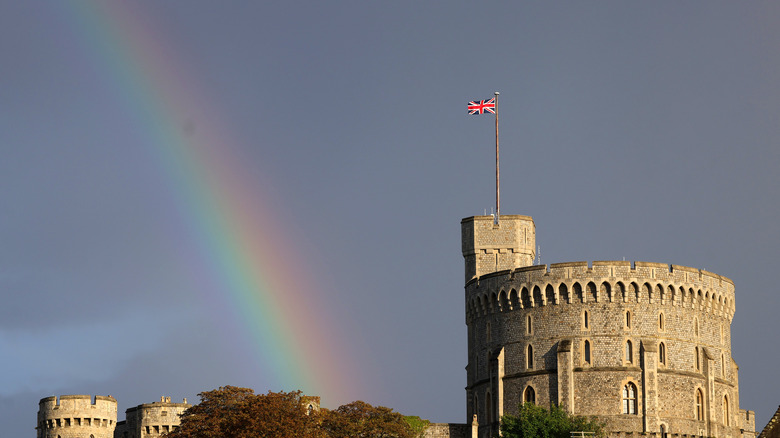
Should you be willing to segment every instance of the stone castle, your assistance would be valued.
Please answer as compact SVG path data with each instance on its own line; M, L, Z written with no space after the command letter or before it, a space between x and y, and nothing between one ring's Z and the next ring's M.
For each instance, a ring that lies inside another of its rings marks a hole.
M517 413L519 402L531 402L544 406L555 403L571 414L598 417L611 437L686 437L753 438L755 434L755 412L739 409L738 367L731 354L731 323L735 309L735 285L728 278L702 270L669 264L619 261L596 261L535 265L535 225L532 217L513 215L494 220L492 216L467 217L461 221L462 251L465 262L465 303L468 332L467 399L468 418L477 418L471 429L480 437L495 436L501 415Z
M37 438L155 438L175 430L180 424L180 416L190 406L185 398L182 403L172 403L170 397L161 397L160 401L136 406L126 410L126 420L117 422L117 400L110 396L70 395L63 395L58 398L53 396L40 399L37 426ZM312 396L303 396L302 401L307 412L320 411L320 397Z
M424 434L429 438L485 438L497 435L501 415L516 414L519 403L530 402L545 406L556 404L571 414L599 418L611 438L695 438L755 438L755 412L739 408L738 367L731 354L731 323L735 310L734 282L718 274L682 266L657 263L614 261L577 262L535 266L535 225L531 216L507 215L496 221L493 216L474 216L461 220L462 253L465 260L465 311L468 351L466 398L468 424L433 424ZM178 426L179 414L190 405L171 403L169 398L127 409L127 421L116 423L116 400L111 397L63 396L42 398L38 415L38 438L144 438L158 436Z
M143 404L126 410L126 420L117 422L117 400L110 396L63 395L58 398L54 396L41 399L39 403L37 434L37 438L139 438L156 437L173 430L180 424L180 416L190 405L185 398L182 403L172 403L170 397L164 397L158 402Z

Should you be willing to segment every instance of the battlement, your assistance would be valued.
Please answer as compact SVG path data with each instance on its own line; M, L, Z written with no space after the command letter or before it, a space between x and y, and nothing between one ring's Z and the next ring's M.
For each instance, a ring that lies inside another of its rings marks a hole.
M186 408L192 406L188 403L186 398L184 398L182 403L176 403L171 401L171 397L161 396L159 401L148 403L143 404L127 409L125 413L129 413L144 409L149 410L161 410L166 408L170 408L181 407Z
M591 263L581 261L543 265L526 266L494 272L470 279L466 284L467 300L469 304L467 318L482 314L493 306L515 309L576 302L640 302L671 305L696 308L732 319L734 312L734 282L728 278L708 271L682 266L648 262L611 261L595 261Z
M39 401L39 409L48 411L55 410L61 410L84 409L88 407L96 411L117 412L117 400L110 396L72 395L61 395L60 397L52 396L44 398Z
M480 277L473 277L465 284L468 285L493 276L509 275L513 277L518 273L527 273L536 272L540 274L533 277L570 278L591 277L595 274L605 277L620 278L630 277L655 279L659 278L670 279L675 281L700 283L709 286L735 287L733 281L724 276L704 270L678 265L651 262L609 261L594 261L590 263L586 261L558 263L546 265L536 265L520 267L487 273Z
M59 397L53 396L44 398L39 401L37 429L39 438L57 437L66 438L91 435L97 438L111 438L116 424L117 412L117 400L110 396L70 395L63 395Z

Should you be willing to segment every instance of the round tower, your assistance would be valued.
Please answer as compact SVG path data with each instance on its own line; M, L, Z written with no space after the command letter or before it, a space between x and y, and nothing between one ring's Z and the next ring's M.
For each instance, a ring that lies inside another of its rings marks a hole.
M186 399L181 403L171 402L171 398L163 396L158 402L143 404L137 406L126 410L126 420L118 425L115 436L118 438L148 438L160 436L176 430L179 426L181 422L181 416L185 410L192 406L188 404Z
M54 396L41 399L39 403L37 429L37 438L113 438L117 415L117 401L113 397L82 395L63 395L58 398Z
M732 358L730 328L734 312L734 286L731 280L716 274L682 266L653 263L616 261L563 263L531 266L533 240L525 240L526 258L513 267L502 263L502 252L495 250L492 270L486 260L489 251L465 251L475 242L495 239L496 229L472 227L474 235L463 232L463 245L466 262L466 321L468 329L467 418L477 415L480 437L494 435L501 415L516 413L521 402L531 402L547 407L554 403L574 415L597 416L611 436L641 433L659 437L680 436L740 437L741 417L739 411L737 367ZM514 232L506 246L515 247L518 240ZM480 223L469 217L461 224ZM482 230L488 233L488 240L479 236ZM521 223L533 225L529 217ZM500 240L491 244L501 249Z

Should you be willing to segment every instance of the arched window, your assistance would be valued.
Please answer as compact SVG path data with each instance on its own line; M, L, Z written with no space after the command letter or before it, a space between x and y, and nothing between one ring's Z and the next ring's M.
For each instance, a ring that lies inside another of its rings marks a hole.
M570 298L567 286L563 283L558 286L559 292L558 290L559 299L561 303L568 303L570 302Z
M631 328L631 315L630 311L626 311L626 319L625 317L626 328L629 329Z
M558 304L557 300L556 299L554 289L551 285L548 284L545 290L545 297L547 304Z
M628 363L633 363L633 351L632 344L630 340L626 340L625 351L625 361Z
M665 314L661 313L659 315L659 330L662 331L664 330L664 315Z
M697 338L699 335L699 323L697 318L694 318L694 334Z
M527 319L527 327L526 325L528 335L531 335L533 332L532 316L528 314Z
M589 328L589 318L588 311L586 310L584 311L583 312L583 329L588 330Z
M622 410L623 414L637 415L637 391L636 387L633 383L629 382L623 387L622 401L623 399Z
M725 363L725 356L722 352L721 357L721 377L724 377L725 379L725 370L726 372Z
M695 347L695 370L698 371L700 370L700 359L699 348L697 347Z
M533 348L531 344L530 343L527 347L527 353L526 357L527 361L527 368L529 369L533 369Z
M591 363L591 348L589 340L585 340L583 346L583 355L584 363L590 365Z
M666 426L663 424L661 424L660 427L660 437L663 438L667 438L666 431Z
M699 422L704 420L704 401L703 394L701 389L696 389L696 418Z
M723 401L723 424L727 426L731 425L730 424L729 419L729 406L728 397L729 396L725 395Z
M531 403L535 404L536 401L535 396L535 391L532 386L528 386L525 390L523 395L523 399L524 403Z
M659 354L659 363L663 365L666 365L666 350L665 345L662 341L659 345L659 350L658 348Z

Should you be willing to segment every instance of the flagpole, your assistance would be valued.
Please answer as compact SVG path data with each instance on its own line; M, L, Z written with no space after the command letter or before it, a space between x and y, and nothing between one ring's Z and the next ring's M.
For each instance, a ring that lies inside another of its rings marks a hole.
M496 225L499 223L500 205L500 190L499 167L499 142L498 119L498 100L499 92L494 92L495 96L495 123L496 145L496 215L494 221Z

